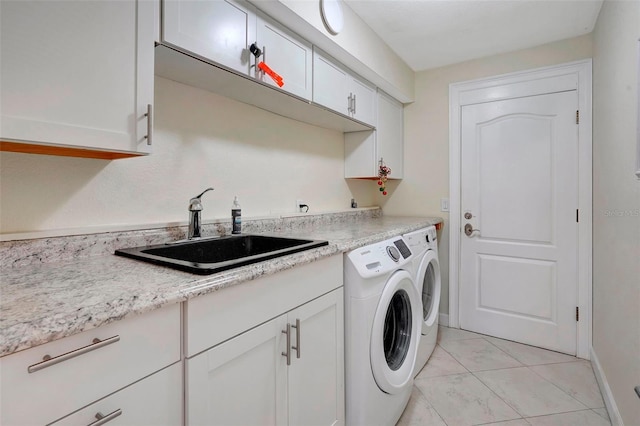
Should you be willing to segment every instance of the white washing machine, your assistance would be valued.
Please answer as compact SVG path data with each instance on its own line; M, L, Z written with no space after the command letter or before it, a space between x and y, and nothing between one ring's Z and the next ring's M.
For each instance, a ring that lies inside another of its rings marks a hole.
M363 425L395 425L406 406L410 397L413 384L413 371L416 358L421 322L419 297L411 271L413 256L402 237L397 237L382 242L360 248L345 254L344 286L345 304L345 364L346 424L350 426Z
M441 281L437 242L437 234L435 226L431 226L402 236L405 240L413 254L413 275L420 299L421 323L421 332L414 372L414 377L422 370L432 353L436 345L438 329L439 305L441 289Z

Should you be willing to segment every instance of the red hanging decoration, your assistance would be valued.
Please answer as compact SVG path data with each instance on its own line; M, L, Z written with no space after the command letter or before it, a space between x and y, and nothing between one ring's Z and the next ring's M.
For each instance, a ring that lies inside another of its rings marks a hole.
M385 196L387 195L386 186L387 176L391 174L391 169L384 164L383 157L379 161L378 181L379 191Z

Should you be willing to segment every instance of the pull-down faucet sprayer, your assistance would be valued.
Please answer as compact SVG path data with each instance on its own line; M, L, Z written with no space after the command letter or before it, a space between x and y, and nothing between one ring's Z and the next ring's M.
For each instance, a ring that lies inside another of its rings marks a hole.
M189 203L190 221L189 219L188 239L201 238L201 212L203 209L201 199L204 193L214 190L214 188L208 188L198 195L190 199Z

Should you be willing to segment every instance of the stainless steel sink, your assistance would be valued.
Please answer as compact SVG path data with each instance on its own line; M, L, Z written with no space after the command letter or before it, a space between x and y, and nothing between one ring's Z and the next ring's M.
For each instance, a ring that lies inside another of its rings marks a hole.
M256 235L239 235L237 236L228 236L212 239L195 240L166 244L116 250L115 254L194 273L205 275L278 257L298 252L328 245L328 241L298 239Z

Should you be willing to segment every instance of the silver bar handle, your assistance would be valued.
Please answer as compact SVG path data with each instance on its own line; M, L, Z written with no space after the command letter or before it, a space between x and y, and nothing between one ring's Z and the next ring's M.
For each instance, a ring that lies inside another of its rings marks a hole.
M103 425L121 415L122 413L122 409L118 409L104 416L101 412L96 413L95 417L97 420L89 424L88 426L99 426Z
M256 71L258 74L257 78L259 79L263 79L265 74L266 74L262 69L258 68L258 59L256 56ZM262 62L267 63L267 46L262 45Z
M351 113L352 111L352 98L353 94L351 92L348 97L348 112Z
M356 107L357 105L356 94L353 94L353 111L352 111L355 116L356 113Z
M282 355L286 357L287 361L287 366L291 366L291 352L290 348L291 344L291 324L287 323L286 330L282 330L282 333L286 334L286 352L282 352Z
M291 326L296 329L296 346L291 346L292 349L296 350L296 358L300 358L301 354L301 350L300 333L301 335L300 328L300 319L296 319L296 324Z
M147 107L147 111L144 115L147 119L147 136L146 134L144 138L147 140L147 145L152 145L153 120L152 109L152 104L148 104Z
M120 336L117 335L104 340L96 339L98 338L93 339L92 344L74 350L52 358L49 354L43 357L43 361L32 365L28 367L28 373L33 373L56 364L87 353L117 342L120 340Z

